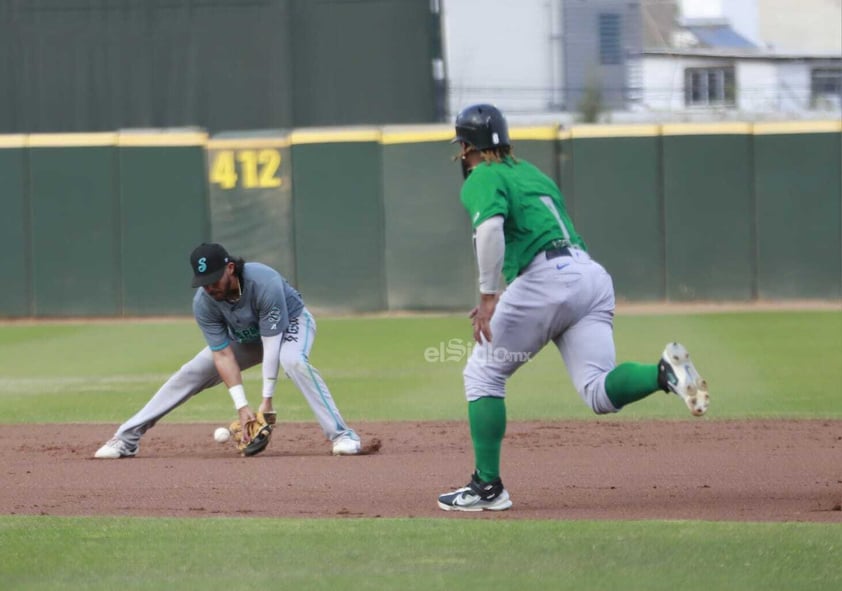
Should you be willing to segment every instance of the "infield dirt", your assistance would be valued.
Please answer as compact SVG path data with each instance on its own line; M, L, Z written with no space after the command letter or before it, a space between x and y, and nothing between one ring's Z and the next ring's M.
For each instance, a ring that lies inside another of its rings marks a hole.
M363 439L380 439L383 447L378 454L358 457L332 457L316 423L280 423L266 452L251 458L239 457L232 445L213 442L214 424L160 424L146 434L137 457L115 460L94 460L93 453L113 432L115 425L93 424L3 425L0 429L0 514L152 516L391 517L440 517L514 519L665 519L842 522L842 420L786 420L718 421L703 419L674 421L564 421L510 422L503 451L503 480L515 503L511 511L478 515L444 513L436 507L436 494L466 484L473 467L467 422L362 422L354 424Z

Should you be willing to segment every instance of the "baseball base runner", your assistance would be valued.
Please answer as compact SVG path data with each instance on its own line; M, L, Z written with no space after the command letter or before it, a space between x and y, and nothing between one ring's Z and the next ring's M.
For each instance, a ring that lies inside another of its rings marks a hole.
M557 184L531 164L513 155L505 116L492 105L480 104L465 108L456 118L455 129L464 179L460 198L473 223L479 278L480 303L471 313L474 337L477 342L464 370L464 384L476 467L469 484L438 496L440 509L464 511L505 510L513 505L500 477L500 454L506 427L505 384L522 365L550 342L558 349L580 398L597 414L612 413L659 390L679 395L695 416L706 412L709 398L705 381L699 376L685 348L677 343L668 344L656 364L623 363L616 366L613 324L615 301L612 279L606 270L590 256L583 240L573 226Z

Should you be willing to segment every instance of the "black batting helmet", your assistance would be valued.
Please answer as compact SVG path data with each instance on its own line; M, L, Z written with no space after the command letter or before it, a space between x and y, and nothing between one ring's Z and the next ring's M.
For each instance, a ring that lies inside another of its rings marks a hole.
M457 115L455 123L456 137L453 142L463 142L470 145L479 150L483 150L510 145L508 127L505 117L497 108L489 104L477 104L465 108Z

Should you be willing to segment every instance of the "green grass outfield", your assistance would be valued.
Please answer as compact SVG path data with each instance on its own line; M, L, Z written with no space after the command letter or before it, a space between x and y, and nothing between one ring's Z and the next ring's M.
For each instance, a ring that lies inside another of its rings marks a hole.
M682 522L578 522L471 519L385 519L323 520L193 519L10 517L0 520L2 589L89 590L93 591L185 589L196 590L396 590L570 590L711 591L840 589L842 578L839 564L840 526L794 524Z
M0 587L4 589L226 589L257 586L262 589L585 589L842 589L842 524L494 520L486 516L453 518L443 513L441 519L215 519L80 518L0 516ZM656 361L666 341L677 339L685 343L711 387L712 405L707 420L771 417L842 418L842 311L810 311L618 316L616 323L617 360ZM119 423L144 404L163 380L203 346L199 331L189 319L164 322L140 322L12 324L0 326L0 423L69 422ZM470 344L470 324L464 316L321 319L312 359L329 383L347 420L465 419L460 348ZM509 384L509 420L540 418L594 419L575 393L555 349L547 349L518 373ZM166 422L213 421L231 417L230 399L222 387L204 393L166 418ZM684 407L669 396L655 395L622 411L616 419L686 419ZM283 420L313 421L309 409L289 382L282 382L277 397ZM259 371L249 370L245 385L254 400L259 388Z

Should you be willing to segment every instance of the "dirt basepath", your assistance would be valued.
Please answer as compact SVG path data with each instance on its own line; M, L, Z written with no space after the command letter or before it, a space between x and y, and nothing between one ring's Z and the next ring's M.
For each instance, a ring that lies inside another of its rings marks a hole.
M5 425L0 428L0 514L177 516L368 517L448 517L436 507L436 494L467 483L473 465L466 422L369 422L354 425L365 438L380 438L384 446L378 455L333 458L315 423L282 423L266 452L254 458L239 458L231 445L214 443L211 424L176 425L164 423L147 433L137 457L118 460L93 460L93 452L114 432L112 425ZM514 502L513 510L484 517L502 519L695 519L710 520L842 522L842 421L814 420L709 421L595 421L510 422L504 449L503 476Z

